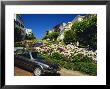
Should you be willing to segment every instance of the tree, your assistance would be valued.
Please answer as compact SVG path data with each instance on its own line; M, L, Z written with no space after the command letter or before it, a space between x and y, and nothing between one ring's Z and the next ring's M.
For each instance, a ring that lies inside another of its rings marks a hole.
M96 50L97 48L97 16L94 14L90 14L92 15L88 15L86 19L85 17L84 20L80 22L76 22L74 25L73 23L72 30L76 32L76 40L79 41L80 45L82 45L86 47L89 45L90 48Z
M59 32L54 32L50 33L47 33L49 34L45 35L43 39L48 39L49 38L52 42L52 40L56 40L59 35Z
M32 33L33 34L29 34L27 35L26 33L25 40L32 40L37 38L33 36L35 35Z
M71 30L67 31L64 33L64 39L63 40L65 44L76 43L76 35L75 31Z

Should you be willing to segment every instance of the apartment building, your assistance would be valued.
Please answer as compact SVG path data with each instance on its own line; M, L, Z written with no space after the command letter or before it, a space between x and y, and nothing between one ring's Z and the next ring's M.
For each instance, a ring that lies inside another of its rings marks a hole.
M64 32L70 30L71 30L72 25L76 22L79 21L77 22L84 20L82 19L86 16L81 16L80 15L76 16L71 22L69 22L66 24L65 25L63 29L64 30L61 30L60 34L57 39L58 40L63 40L64 38Z
M15 38L14 36L15 40L23 40L25 37L25 33L26 35L25 31L24 27L25 27L22 19L20 14L14 14L14 26Z

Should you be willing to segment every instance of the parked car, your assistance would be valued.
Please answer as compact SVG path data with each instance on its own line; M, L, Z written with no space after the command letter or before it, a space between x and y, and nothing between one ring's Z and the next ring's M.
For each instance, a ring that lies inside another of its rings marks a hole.
M14 47L14 51L16 51L20 49L21 50L25 48L23 47Z
M33 51L29 51L19 50L15 52L14 59L14 65L18 67L22 68L31 72L34 72L32 73L36 76L39 76L46 73L58 73L56 72L60 70L60 67L56 64L50 62L43 58L41 54L37 52Z
M43 43L39 42L32 44L32 47L38 47L43 45Z

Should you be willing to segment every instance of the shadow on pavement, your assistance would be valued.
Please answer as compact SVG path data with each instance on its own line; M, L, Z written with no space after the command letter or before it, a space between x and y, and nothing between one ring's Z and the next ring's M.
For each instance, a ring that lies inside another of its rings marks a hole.
M60 73L45 73L47 74L43 74L42 76L60 76Z

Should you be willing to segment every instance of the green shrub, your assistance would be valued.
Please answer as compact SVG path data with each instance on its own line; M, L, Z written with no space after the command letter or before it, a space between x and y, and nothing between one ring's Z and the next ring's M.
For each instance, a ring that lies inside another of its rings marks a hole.
M49 33L47 32L45 36L44 35L43 39L48 39L49 38L52 42L53 38L55 41L59 35L59 32L55 32Z
M72 62L80 62L82 58L82 53L81 55L80 53L72 57Z
M55 53L51 53L53 54L49 57L52 59L56 60L60 60L64 57L62 55L57 52L53 52Z
M97 64L92 63L92 59L90 57L84 56L83 58L80 54L76 55L75 59L76 58L75 60L74 58L74 62L69 61L65 61L62 56L62 55L56 52L51 55L46 55L44 56L45 58L46 59L61 66L61 67L71 70L75 70L80 71L86 73L90 75L97 75ZM80 58L82 57L83 59Z
M84 72L91 75L97 75L97 65L92 63L79 62L75 62L73 68L75 70Z
M72 57L72 62L81 62L92 63L93 62L92 58L87 56L86 54L84 57L84 55L80 53Z
M14 47L25 47L25 44L16 43L15 42Z
M75 31L71 30L69 30L65 32L64 35L64 39L63 40L65 44L75 43L76 41L76 35Z
M66 63L62 66L65 68L71 70L73 70L73 63L69 62L64 62Z
M82 60L81 61L81 62L92 63L93 61L93 60L90 56L89 58L86 54L86 56L84 56Z
M59 64L62 68L64 66L66 62L61 60L60 59Z
M64 68L72 70L73 67L71 66L74 64L63 60L55 60L51 61L59 65Z

